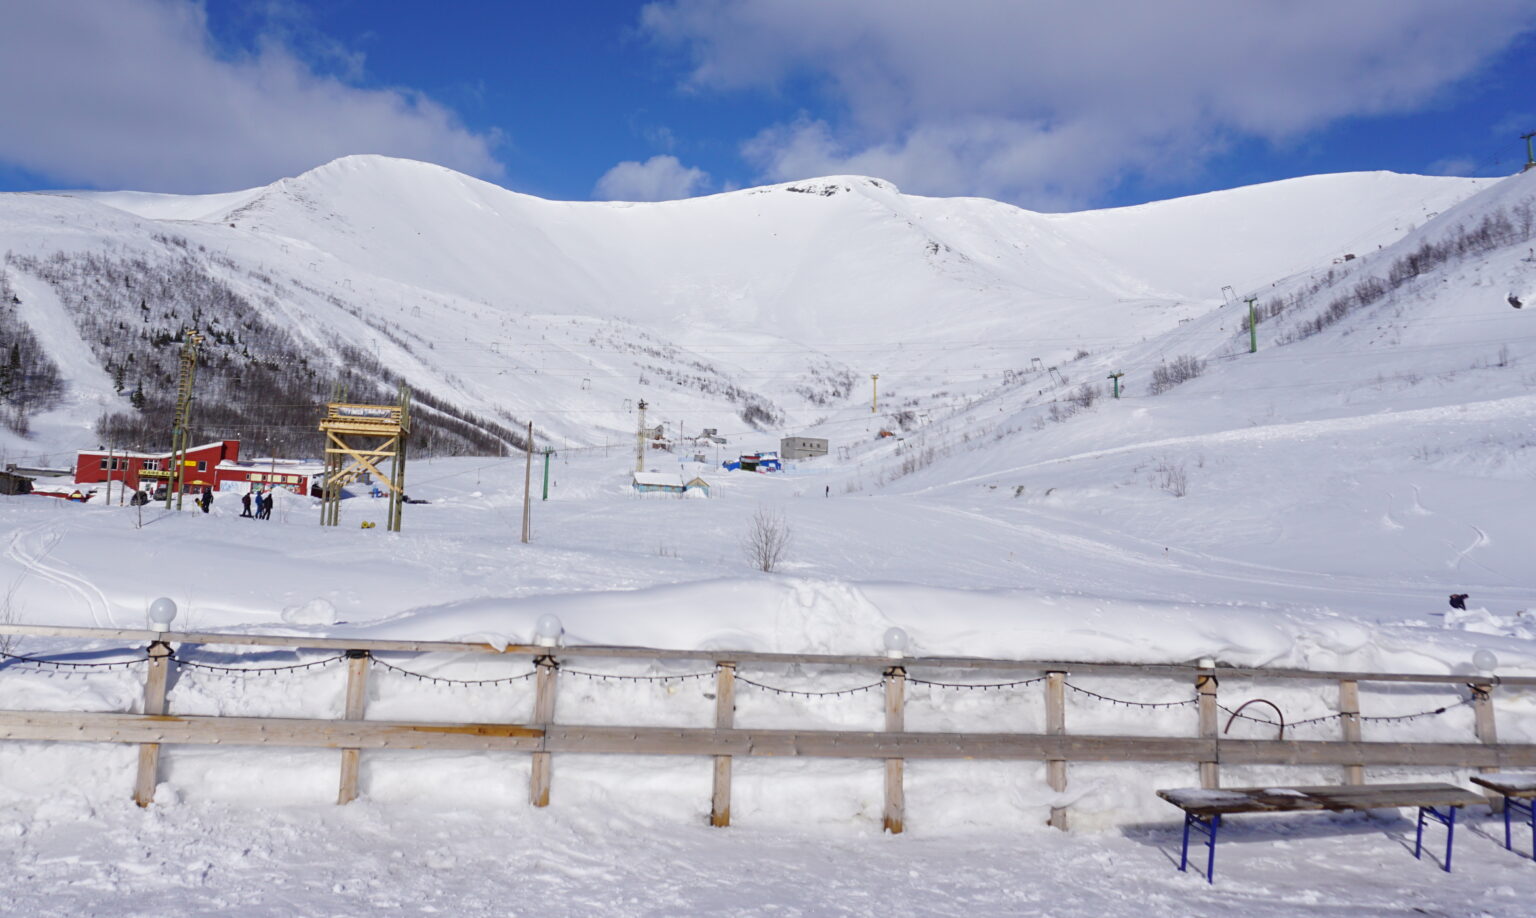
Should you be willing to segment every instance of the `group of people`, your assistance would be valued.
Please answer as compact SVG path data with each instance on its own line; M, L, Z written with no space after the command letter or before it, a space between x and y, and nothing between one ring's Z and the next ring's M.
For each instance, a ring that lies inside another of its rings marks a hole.
M272 491L258 493L248 492L242 495L242 517L251 517L257 519L270 519L274 501ZM254 515L252 511L253 503L255 508Z

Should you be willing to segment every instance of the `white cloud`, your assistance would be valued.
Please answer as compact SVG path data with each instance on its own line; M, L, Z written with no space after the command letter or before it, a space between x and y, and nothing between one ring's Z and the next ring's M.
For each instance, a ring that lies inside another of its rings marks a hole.
M1435 161L1428 168L1430 174L1448 176L1470 176L1476 173L1478 165L1476 161L1470 157L1451 157Z
M1033 203L1091 199L1132 171L1156 177L1191 169L1235 138L1287 141L1341 118L1413 110L1471 74L1536 23L1536 7L1526 0L1241 0L1075 0L1071 3L991 0L662 0L645 7L641 22L652 36L692 54L689 87L701 90L773 89L810 79L835 102L834 113L768 127L744 147L766 180L782 180L826 173L872 172L916 192L982 194Z
M7 4L0 49L0 160L63 183L172 191L215 191L262 184L352 153L378 153L422 159L486 177L496 177L503 171L490 150L496 138L467 131L449 109L407 89L364 89L315 70L278 37L266 35L255 51L234 57L222 56L211 40L201 4L187 0L70 0Z
M684 167L676 157L669 155L656 155L644 162L630 161L621 162L607 171L597 182L593 196L600 200L653 201L673 200L697 195L708 187L709 175L698 167Z

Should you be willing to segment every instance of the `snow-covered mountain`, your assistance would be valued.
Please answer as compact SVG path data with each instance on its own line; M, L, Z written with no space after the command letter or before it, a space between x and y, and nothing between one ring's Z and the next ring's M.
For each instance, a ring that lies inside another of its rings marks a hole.
M1349 253L1373 252L1484 187L1486 182L1377 173L1314 177L1130 208L1079 214L1039 214L987 200L914 198L875 178L833 177L658 204L552 202L520 195L440 167L375 156L353 156L260 189L193 197L128 193L0 194L0 241L16 313L62 370L67 386L52 411L33 412L31 441L9 440L8 451L43 452L97 439L99 418L116 414L111 436L141 442L163 427L174 338L184 324L210 331L199 417L209 431L256 432L293 450L313 401L328 398L339 382L384 397L397 379L422 392L439 448L494 453L531 419L540 438L561 444L601 445L633 430L632 404L644 398L685 428L803 430L864 399L870 373L896 398L925 400L1039 367L1062 364L1082 350L1116 352L1169 335L1222 305L1221 287L1252 290Z

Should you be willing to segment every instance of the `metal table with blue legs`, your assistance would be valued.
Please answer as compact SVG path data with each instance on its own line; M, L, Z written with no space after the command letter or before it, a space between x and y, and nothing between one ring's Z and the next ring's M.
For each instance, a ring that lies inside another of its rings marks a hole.
M1450 872L1457 812L1460 807L1488 803L1483 795L1451 784L1437 783L1203 789L1187 788L1158 790L1157 795L1185 811L1180 871L1188 870L1190 832L1204 835L1207 852L1206 880L1213 883L1215 849L1223 815L1300 811L1344 812L1416 806L1418 814L1414 857L1421 857L1425 823L1432 820L1447 828L1444 870Z
M1514 774L1496 773L1471 777L1472 782L1495 791L1503 797L1503 808L1506 849L1512 850L1512 819L1517 816L1530 826L1532 835L1532 859L1536 861L1536 812L1533 808L1533 801L1536 797L1536 774Z

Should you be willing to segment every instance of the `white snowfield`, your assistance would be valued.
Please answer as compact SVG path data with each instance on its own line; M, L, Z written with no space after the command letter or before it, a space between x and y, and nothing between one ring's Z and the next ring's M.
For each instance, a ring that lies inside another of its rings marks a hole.
M360 488L336 529L320 529L314 501L283 494L270 521L240 519L238 500L220 494L209 514L0 497L0 600L17 622L138 628L157 595L174 598L188 629L527 642L540 615L559 615L569 656L582 644L876 654L888 627L908 630L916 653L1091 661L1228 663L1336 670L1471 674L1473 653L1493 650L1499 675L1536 675L1536 325L1536 258L1529 224L1536 174L1495 181L1370 174L1313 177L1112 211L1040 215L991 201L908 197L880 179L833 177L657 205L544 202L421 163L353 156L267 188L199 199L144 194L0 195L0 247L13 252L104 251L166 257L154 234L174 234L228 257L230 284L254 290L253 270L293 284L281 308L297 327L371 343L378 335L328 295L431 347L376 346L412 380L479 410L532 419L554 452L547 502L534 463L533 543L518 542L524 458L412 458L403 533L359 528L384 510ZM1528 831L1506 853L1498 817L1464 811L1452 875L1411 857L1413 814L1238 816L1224 826L1215 887L1177 869L1179 813L1152 791L1199 783L1194 766L1072 763L1065 794L1050 792L1039 763L909 762L907 833L881 837L879 762L765 758L737 762L731 829L708 829L708 760L557 755L551 807L528 808L526 755L364 753L361 801L335 809L336 752L167 747L155 808L132 807L133 748L0 743L0 842L13 866L0 914L465 915L1527 915L1532 877ZM31 439L0 433L6 456L60 463L97 444L91 427L104 408L125 405L43 281L10 267L22 314L71 379L65 404L35 422ZM334 717L342 710L343 673L331 667L253 677L184 671L169 693L172 712ZM709 726L711 682L612 683L565 676L556 715L562 722ZM375 674L369 718L504 722L531 717L531 685L449 686ZM911 688L910 730L1043 730L1040 685L985 692ZM1474 741L1465 688L1361 686L1364 714L1446 713L1365 726L1367 741ZM133 711L142 689L137 670L51 677L16 663L0 666L6 708ZM792 699L738 688L739 726L881 729L879 693ZM1305 323L1403 257L1503 213L1513 226L1499 244L1430 266L1305 338ZM631 491L638 400L670 434L717 427L728 442L646 453L646 469L710 483L710 500L640 498ZM1192 736L1194 710L1117 708L1076 692L1067 700L1070 731ZM1294 721L1333 713L1337 687L1322 683L1222 685L1224 704L1264 696ZM827 437L831 454L767 475L723 471L720 460L777 447L782 435ZM782 408L783 426L754 431L727 395L666 380L653 367L704 373ZM783 515L792 539L778 571L755 572L740 543L759 509ZM434 656L393 661L443 678L486 679L523 673L531 661ZM1151 702L1187 699L1193 687L1162 678L1077 678L1073 683L1110 697ZM1223 767L1224 784L1277 787L1338 782L1339 768ZM743 675L812 692L862 685L879 673L776 668ZM1494 698L1502 741L1536 743L1536 701L1507 687ZM188 650L225 665L284 665L322 657L209 648ZM108 654L116 645L26 638L12 654ZM1154 396L1153 371L1184 356L1206 361L1204 373ZM1258 323L1256 354L1242 325L1244 296L1292 304ZM1460 781L1466 771L1381 768L1368 781ZM634 675L692 670L571 658L573 669ZM847 373L851 390L817 400L797 391L817 374ZM1070 807L1071 833L1044 828L1051 806ZM1274 729L1238 721L1229 736L1269 739ZM1449 593L1470 593L1467 612L1447 608ZM1330 724L1297 737L1334 739Z

